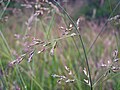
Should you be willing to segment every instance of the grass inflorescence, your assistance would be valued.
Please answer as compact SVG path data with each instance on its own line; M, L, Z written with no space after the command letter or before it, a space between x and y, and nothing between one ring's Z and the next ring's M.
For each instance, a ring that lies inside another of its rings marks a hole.
M115 12L120 4L120 0L111 12L110 16L106 19L106 22L102 23L102 27L96 27L100 30L91 30L97 28L93 26L97 24L92 21L87 20L81 16L75 21L72 18L65 8L58 1L54 0L52 3L47 0L37 0L33 2L30 2L26 0L23 2L18 1L18 2L22 8L12 8L12 15L8 14L7 16L5 13L9 8L10 3L13 1L9 0L6 3L1 0L0 3L4 8L0 10L0 70L0 89L3 90L102 90L111 89L109 90L119 89L119 79L115 79L119 77L120 70L119 39L119 26L120 20L119 15L114 15ZM84 25L82 25L84 21Z

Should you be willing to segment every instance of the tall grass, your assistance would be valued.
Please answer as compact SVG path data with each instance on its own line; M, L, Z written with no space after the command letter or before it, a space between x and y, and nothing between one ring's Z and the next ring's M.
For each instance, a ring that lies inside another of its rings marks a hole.
M18 23L16 18L11 16L11 21L6 22L5 24L1 23L0 28L0 54L1 52L0 59L0 88L4 90L86 90L88 89L93 90L93 89L97 90L116 89L120 89L119 84L115 83L120 81L115 79L119 77L119 50L117 44L120 41L116 38L119 38L119 34L114 34L116 35L114 38L112 31L108 32L104 32L111 18L114 18L113 15L119 6L120 0L117 4L104 24L99 33L92 30L88 27L84 27L84 30L79 30L79 26L70 16L67 12L58 2L54 1L56 5L52 4L53 3L46 2L50 10L50 14L45 14L36 10L29 18L28 16L27 25L23 20L21 25ZM4 9L0 15L0 19L4 18L4 13L10 2L9 0ZM44 2L40 1L42 2L37 2L38 6L42 3L44 6ZM41 10L43 9L47 10L45 5ZM114 49L116 49L111 56L110 55ZM17 38L15 40L14 34ZM24 16L20 17L24 19ZM101 68L102 65L105 68ZM14 30L11 30L11 26L12 28ZM64 35L61 33L64 32ZM82 21L79 22L82 23ZM22 29L21 27L22 24Z

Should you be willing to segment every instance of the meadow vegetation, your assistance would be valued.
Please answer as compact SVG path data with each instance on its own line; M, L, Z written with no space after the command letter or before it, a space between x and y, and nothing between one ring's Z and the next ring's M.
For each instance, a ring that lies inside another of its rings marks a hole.
M15 1L9 0L3 1L5 0L0 0L0 90L120 90L120 51L119 53L120 47L120 30L119 32L120 18L119 12L120 4L119 0L106 0L103 3L104 8L99 8L102 7L97 4L100 2L95 2L92 0L92 3L86 1L88 6L82 7L86 9L79 10L75 10L76 14L69 14L69 8L64 7L60 3L56 1L50 2L46 0L37 0L34 2L27 2L23 2L19 0ZM89 8L88 9L89 5L94 7ZM107 1L110 3L108 5ZM93 11L96 10L96 13Z

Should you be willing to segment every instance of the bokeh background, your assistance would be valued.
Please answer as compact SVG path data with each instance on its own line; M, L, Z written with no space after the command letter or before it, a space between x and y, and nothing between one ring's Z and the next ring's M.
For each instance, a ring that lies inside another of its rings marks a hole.
M119 59L117 63L113 63L114 59L114 53L118 51L117 55L115 59L120 57L119 53L120 47L120 32L119 28L120 22L120 15L119 17L120 9L120 0L57 0L57 4L52 0L48 0L48 2L45 0L0 0L0 90L90 90L89 84L85 80L89 80L87 76L84 71L87 67L84 55L85 55L78 33L82 36L82 37L86 52L89 64L93 86L94 90L120 90L120 64ZM72 23L70 19L67 15L67 12L72 19L76 24L80 20L77 25L79 28L79 33L75 30L75 26ZM117 67L117 70L115 70L111 67ZM72 81L67 82L67 80L74 80ZM67 11L62 10L61 7ZM67 78L60 78L64 76ZM88 73L88 70L85 71ZM60 8L58 4L60 4Z

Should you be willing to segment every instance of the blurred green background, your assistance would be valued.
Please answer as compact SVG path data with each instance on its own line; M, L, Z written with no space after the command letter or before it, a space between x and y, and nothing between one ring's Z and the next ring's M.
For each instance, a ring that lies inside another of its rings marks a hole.
M89 78L83 73L84 68L87 68L84 55L83 49L80 41L78 36L73 36L75 37L69 36L73 33L76 33L74 26L70 33L65 30L70 28L69 25L71 22L64 11L59 7L51 0L52 4L37 0L36 1L32 0L2 0L0 2L0 90L89 90L90 88L88 84L83 80ZM76 23L79 18L81 20L78 26L79 26L80 30L79 30L83 40L89 63L92 81L94 90L120 90L120 74L119 70L115 73L111 71L105 77L104 74L108 70L109 62L111 63L113 60L112 53L116 48L119 52L119 23L117 26L111 22L105 23L112 12L112 17L119 14L120 9L119 0L57 0L65 9ZM31 62L28 62L29 54L25 56L20 64L16 64L9 67L10 62L15 60L30 49L35 49ZM28 48L29 45L34 44L34 39L38 39L45 42L45 44L49 42L52 44L45 46L46 50L39 54L37 53L45 47L42 44L33 46L32 48ZM72 83L66 83L65 80L61 80L61 83L57 83L60 78L51 77L56 74L62 76L66 76L68 79L72 79L76 80ZM54 51L54 55L51 57L50 52L54 45L56 40L57 45ZM97 39L88 53L90 47L95 40L99 33L104 26L104 30ZM69 72L65 68L65 66L69 67L73 74L69 76ZM33 16L39 10L41 14L38 15L37 18ZM101 67L102 64L106 64L106 67ZM63 30L60 30L60 26L64 28ZM116 67L120 65L120 63L117 63ZM113 13L113 11L116 6L117 7ZM65 32L69 34L63 35ZM117 21L119 22L119 17Z

